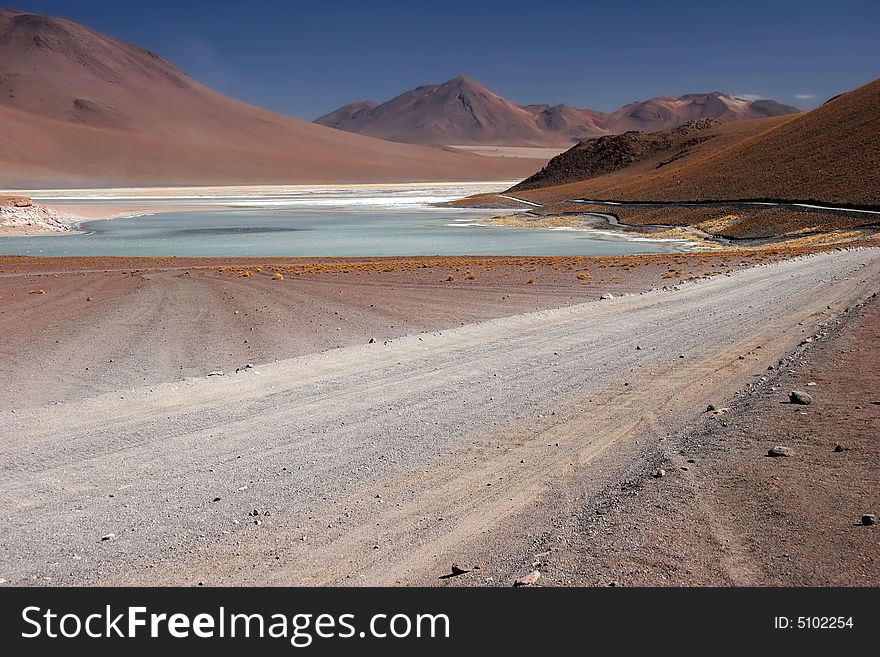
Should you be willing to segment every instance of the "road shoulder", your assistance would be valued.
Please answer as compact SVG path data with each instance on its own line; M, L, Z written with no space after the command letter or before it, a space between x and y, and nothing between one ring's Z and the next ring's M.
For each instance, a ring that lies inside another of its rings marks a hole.
M880 537L877 526L862 525L862 514L878 514L880 497L876 483L880 478L880 361L877 345L880 337L880 303L875 296L863 305L852 308L807 337L799 349L734 399L703 415L691 427L660 442L662 446L642 460L641 469L555 523L556 538L532 564L543 570L543 582L549 585L615 585L876 586L880 583ZM787 403L790 390L809 391L814 401L808 406ZM767 451L776 445L788 448L790 456L770 457Z

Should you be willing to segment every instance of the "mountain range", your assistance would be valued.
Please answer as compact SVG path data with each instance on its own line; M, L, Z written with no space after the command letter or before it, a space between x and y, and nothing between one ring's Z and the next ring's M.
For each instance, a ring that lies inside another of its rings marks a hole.
M72 21L0 8L0 188L41 187L266 183L307 183L490 179L509 180L528 175L544 162L540 160L487 157L445 149L389 142L335 130L252 106L219 93L191 79L172 64L149 51L106 36Z
M366 100L350 104L315 119L315 123L355 133L398 142L441 145L476 145L564 147L588 138L633 130L650 131L669 129L690 121L702 119L741 120L799 113L798 108L767 99L748 100L717 92L670 97L660 97L628 104L610 113L572 107L563 104L551 105L542 104L520 105L499 95L480 83L465 76L460 76L441 84L420 86L381 104Z

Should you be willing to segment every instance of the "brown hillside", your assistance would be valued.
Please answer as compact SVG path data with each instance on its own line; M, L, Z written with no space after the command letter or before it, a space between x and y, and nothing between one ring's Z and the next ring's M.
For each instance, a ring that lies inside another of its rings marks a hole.
M575 198L612 199L628 200L628 196L620 196L619 188L641 182L650 181L662 171L679 172L690 163L725 149L790 119L790 117L767 118L730 122L700 122L657 133L634 132L614 137L605 147L599 147L598 140L588 140L555 157L542 170L511 189L519 196L542 203ZM617 156L617 151L624 151L625 156Z
M519 178L541 165L541 161L494 158L406 144L391 143L329 129L251 106L218 93L198 83L155 54L95 32L74 22L10 10L0 10L0 187L346 182L493 179Z
M621 188L620 193L632 198L706 199L755 198L806 200L880 206L880 80L876 80L808 112L794 117L771 129L744 140L736 145L693 162L674 174L660 171L654 178Z
M683 150L678 140L670 139L672 147L634 160L622 168L606 167L603 158L583 156L598 149L586 142L555 158L543 171L513 188L522 191L523 198L543 202L574 198L688 201L750 199L811 200L830 203L880 206L880 187L877 182L880 163L880 79L836 98L809 112L791 117L780 117L720 124L703 131L709 140ZM656 142L661 137L643 135L632 138L644 142Z
M603 136L582 142L565 153L553 158L542 170L510 189L515 192L575 182L622 170L661 155L666 156L655 164L655 168L660 168L688 155L691 149L717 136L711 129L720 124L717 120L701 119L683 125L671 130L648 133L631 131L622 134Z

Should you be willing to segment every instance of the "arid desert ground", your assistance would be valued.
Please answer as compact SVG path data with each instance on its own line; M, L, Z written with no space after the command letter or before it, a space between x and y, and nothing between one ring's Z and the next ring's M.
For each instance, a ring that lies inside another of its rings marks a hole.
M0 316L8 374L3 383L3 508L8 510L1 576L16 584L380 584L507 585L537 568L546 584L876 584L876 543L871 527L857 526L873 491L878 415L872 348L880 250L824 248L795 254L783 250L609 258L280 260L62 259L4 258L0 264ZM789 388L810 391L810 406L787 404ZM778 443L792 450L786 458L765 456ZM446 579L454 563L471 572ZM815 554L828 554L829 567L818 567Z

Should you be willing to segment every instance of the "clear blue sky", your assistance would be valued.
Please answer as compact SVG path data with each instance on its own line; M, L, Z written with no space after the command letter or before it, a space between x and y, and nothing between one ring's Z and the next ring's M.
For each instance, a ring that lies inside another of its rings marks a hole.
M496 1L368 0L352 1L216 0L209 2L154 0L18 0L17 9L66 17L160 53L197 79L230 95L291 115L311 119L342 104L361 99L385 100L409 88L467 74L519 103L546 102L609 110L631 101L656 96L720 90L740 95L755 94L808 109L837 93L880 76L880 0L655 1L599 2L569 0Z

